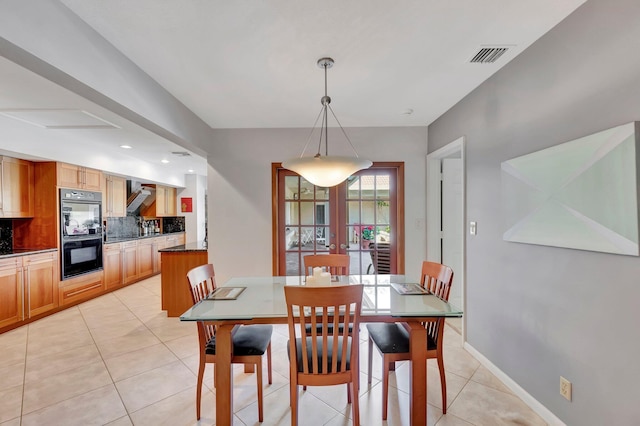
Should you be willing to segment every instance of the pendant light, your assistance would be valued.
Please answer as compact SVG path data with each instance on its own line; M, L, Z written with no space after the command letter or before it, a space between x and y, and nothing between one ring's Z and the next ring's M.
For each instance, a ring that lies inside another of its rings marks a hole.
M371 161L359 158L355 149L330 106L331 99L327 94L327 69L332 67L334 63L333 58L320 58L317 62L318 67L323 68L325 76L325 95L321 98L322 108L315 122L308 140L300 157L282 162L283 167L297 173L314 185L322 187L332 187L344 181L355 172L368 168L372 165ZM355 154L353 157L343 156L330 156L328 152L328 111L330 111ZM312 157L304 155L316 125L322 115L322 122L317 153ZM324 135L325 155L320 154Z

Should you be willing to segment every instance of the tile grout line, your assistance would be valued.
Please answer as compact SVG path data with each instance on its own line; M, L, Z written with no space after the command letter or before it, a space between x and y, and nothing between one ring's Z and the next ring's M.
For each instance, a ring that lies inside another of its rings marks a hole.
M128 417L133 425L133 420L131 419L129 411L117 387L100 349L95 339L94 334L87 321L80 307L82 304L78 305L78 310L86 326L89 333L106 371L110 378L113 386ZM118 420L117 418L113 421Z

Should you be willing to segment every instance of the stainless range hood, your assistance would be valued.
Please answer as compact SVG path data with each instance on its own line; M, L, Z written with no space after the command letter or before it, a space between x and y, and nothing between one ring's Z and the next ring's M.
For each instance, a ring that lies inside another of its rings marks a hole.
M142 187L137 190L130 195L127 200L127 213L135 213L140 207L149 197L153 195L153 192L151 188Z

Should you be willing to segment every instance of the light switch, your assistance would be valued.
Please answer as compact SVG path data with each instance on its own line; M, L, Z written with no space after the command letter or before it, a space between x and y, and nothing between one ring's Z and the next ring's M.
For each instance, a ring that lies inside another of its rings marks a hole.
M470 222L469 227L469 231L471 235L476 235L477 231L477 223L475 222Z

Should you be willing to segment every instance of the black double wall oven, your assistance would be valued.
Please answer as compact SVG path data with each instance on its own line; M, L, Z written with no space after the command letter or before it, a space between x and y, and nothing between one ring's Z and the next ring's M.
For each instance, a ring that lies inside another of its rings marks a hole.
M60 189L60 211L62 251L61 262L61 276L62 280L103 269L102 248L103 240L102 217L102 194L98 192L85 191L73 189Z

